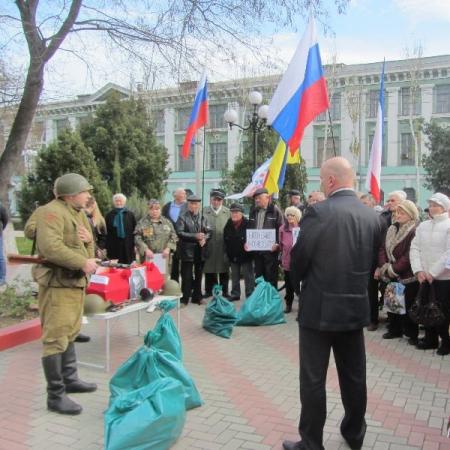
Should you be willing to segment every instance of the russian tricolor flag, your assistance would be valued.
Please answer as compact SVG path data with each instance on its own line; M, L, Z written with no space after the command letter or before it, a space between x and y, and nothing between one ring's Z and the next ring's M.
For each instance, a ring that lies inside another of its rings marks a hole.
M382 159L383 139L384 117L384 78L385 62L383 62L383 66L381 76L380 89L376 125L370 155L366 180L366 188L373 196L377 203L379 203L381 199L381 165Z
M314 19L312 17L290 63L276 90L269 106L268 119L268 124L272 126L286 143L292 155L299 148L306 126L318 115L329 108L327 91L315 29Z
M207 80L206 73L203 73L202 77L198 84L195 99L183 145L181 155L183 159L187 159L189 157L190 149L196 133L199 129L207 124L208 120L208 103Z

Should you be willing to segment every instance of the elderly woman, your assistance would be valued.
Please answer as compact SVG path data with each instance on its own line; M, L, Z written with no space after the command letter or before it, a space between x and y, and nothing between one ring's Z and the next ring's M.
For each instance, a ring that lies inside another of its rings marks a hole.
M449 323L450 315L450 270L447 266L450 250L450 220L448 213L450 206L450 199L442 193L436 193L428 200L431 219L420 224L416 232L416 236L412 242L410 254L412 269L420 283L431 282L435 289L436 296L447 318L446 322L438 328L425 328L425 338L418 343L417 348L422 349L433 349L438 348L437 354L446 355L450 353ZM438 335L441 339L440 347Z
M106 246L106 234L107 232L105 219L101 213L96 201L94 197L91 197L84 209L89 222L90 223L95 245L95 249L96 257L100 259L104 259L106 254L105 248Z
M380 248L378 260L378 267L375 272L374 278L389 282L393 281L402 283L405 287L404 293L406 314L401 315L388 312L388 332L383 335L383 339L391 339L400 337L404 334L409 337L408 343L411 345L416 345L418 336L418 326L409 319L408 312L418 292L419 285L412 271L409 256L411 242L415 236L416 226L419 215L417 208L414 203L408 200L404 200L399 203L395 212L395 220L392 225L388 228L384 244Z
M127 198L122 194L118 193L113 196L113 201L114 209L109 212L105 218L107 229L106 246L108 259L117 259L119 263L130 264L135 260L134 234L134 230L136 226L136 220L134 214L125 207Z
M295 243L294 238L294 231L298 231L299 223L302 213L297 207L291 206L285 209L285 215L286 221L279 229L279 241L281 257L281 263L284 273L286 295L285 296L286 306L285 313L290 313L292 310L292 306L294 297L294 293L299 294L300 288L299 284L295 284L290 272L290 253L292 248Z
M139 221L135 229L135 243L139 253L141 261L154 259L154 254L161 254L166 261L166 274L170 274L171 254L175 252L178 239L174 228L170 220L161 215L161 206L159 201L155 199L151 199L148 203L148 214Z

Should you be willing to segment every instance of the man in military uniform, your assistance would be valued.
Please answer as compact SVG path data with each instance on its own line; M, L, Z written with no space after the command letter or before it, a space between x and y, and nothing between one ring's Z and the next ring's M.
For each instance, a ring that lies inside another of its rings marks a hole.
M151 199L148 204L149 208L149 213L139 221L135 229L135 243L138 249L141 261L149 260L153 259L155 253L161 253L167 262L166 267L166 274L170 275L170 256L176 251L178 239L174 228L170 220L161 215L161 206L159 201L155 199Z
M218 189L213 189L210 194L210 205L204 209L203 214L207 222L211 229L211 238L208 244L207 258L204 265L205 281L205 296L209 298L212 294L212 287L219 282L222 287L223 296L228 296L229 270L229 263L227 255L225 251L223 231L230 216L230 210L223 205L225 195L223 191Z
M36 247L38 255L46 261L33 267L33 276L39 287L38 301L42 330L43 352L42 364L47 382L47 409L58 413L75 415L81 413L82 407L69 398L66 394L96 391L97 386L93 383L86 383L78 378L74 340L80 331L85 291L89 274L95 273L97 266L94 256L94 244L89 224L83 210L90 197L91 184L82 176L74 173L68 173L55 180L55 199L36 210L34 217L36 224Z

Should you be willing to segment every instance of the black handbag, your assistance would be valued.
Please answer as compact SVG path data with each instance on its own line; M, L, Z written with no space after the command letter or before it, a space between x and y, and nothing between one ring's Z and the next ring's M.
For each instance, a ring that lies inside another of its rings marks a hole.
M420 284L420 287L417 295L408 313L411 320L417 324L421 324L427 327L437 327L443 324L446 319L445 314L443 313L441 305L436 298L435 289L434 285L426 282Z

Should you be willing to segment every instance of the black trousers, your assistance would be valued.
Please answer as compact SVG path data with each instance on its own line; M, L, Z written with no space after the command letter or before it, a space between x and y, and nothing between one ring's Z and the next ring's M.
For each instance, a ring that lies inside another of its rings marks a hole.
M179 282L180 270L180 259L176 251L172 256L172 262L171 275L170 275L172 280Z
M345 414L341 424L341 433L351 448L361 448L366 430L365 416L367 401L366 372L366 359L363 329L345 332L330 332L300 327L300 389L301 411L299 430L305 449L318 450L323 450L323 430L326 418L326 378L330 355L330 350L333 349L338 375L342 401L344 408Z
M217 274L215 273L205 273L205 292L206 296L212 296L212 289L215 284L221 284L222 288L223 295L228 295L229 274L227 270L227 272Z
M284 270L285 292L285 297L286 303L288 303L292 304L294 298L294 294L298 295L299 297L300 289L300 283L295 283L290 271L288 271Z
M201 285L202 278L202 274L204 262L200 260L194 261L182 261L181 266L181 272L182 284L181 282L182 294L181 303L188 304L191 297L193 303L197 303L202 300Z
M263 252L256 252L254 257L255 277L256 278L263 276L265 280L269 282L276 288L278 283L278 252L272 252L267 251Z

